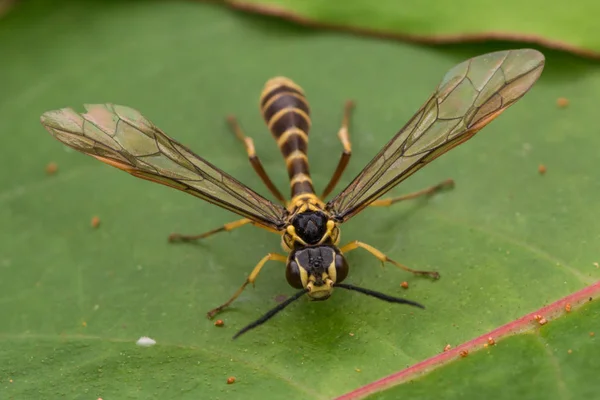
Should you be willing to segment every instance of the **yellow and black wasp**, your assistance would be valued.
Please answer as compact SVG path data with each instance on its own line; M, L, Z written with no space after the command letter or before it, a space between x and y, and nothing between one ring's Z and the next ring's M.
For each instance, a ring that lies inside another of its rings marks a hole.
M344 254L359 247L365 249L382 262L388 262L413 273L439 278L437 272L413 270L391 259L370 245L357 241L339 247L340 226L368 206L388 206L399 201L432 194L453 184L450 180L412 194L386 199L380 197L434 159L467 140L525 94L537 80L543 70L545 59L540 52L530 48L490 53L473 58L455 66L446 74L434 93L411 119L385 146L347 187L329 201L324 201L337 184L351 156L351 146L348 130L352 102L346 104L342 123L338 135L343 147L343 152L331 179L320 196L316 196L310 175L307 155L308 133L311 126L309 105L301 88L289 79L278 77L268 80L260 97L261 112L285 159L291 187L291 199L287 202L268 176L256 154L252 139L244 135L234 117L229 118L230 127L244 144L252 166L281 205L270 201L211 164L168 136L134 109L112 104L86 105L87 113L79 113L69 108L43 113L41 123L56 139L77 150L140 178L170 186L232 211L244 218L197 236L170 235L171 241L188 241L202 239L218 232L230 231L249 223L281 235L281 243L288 256L271 253L262 258L239 289L223 304L207 313L210 318L231 304L249 284L254 283L264 264L271 260L286 263L286 280L293 287L301 290L237 333L234 338L264 322L306 293L311 300L326 300L336 287L352 290L390 302L421 306L414 302L344 283L349 270Z

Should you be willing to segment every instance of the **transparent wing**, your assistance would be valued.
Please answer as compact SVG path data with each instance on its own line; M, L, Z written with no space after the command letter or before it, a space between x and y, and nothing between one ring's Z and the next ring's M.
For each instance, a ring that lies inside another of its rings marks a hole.
M540 76L544 66L544 57L540 52L530 49L523 49L490 53L476 57L459 64L447 72L436 91L409 122L397 133L352 182L337 196L327 203L327 208L337 221L345 221L428 163L458 145L466 141L526 93Z
M76 150L96 158L101 161L138 177L172 187L196 196L266 226L281 230L285 224L287 212L283 207L271 202L195 154L187 148L169 137L137 111L127 107L110 104L85 105L87 113L78 113L69 108L46 112L41 117L41 123L55 138Z

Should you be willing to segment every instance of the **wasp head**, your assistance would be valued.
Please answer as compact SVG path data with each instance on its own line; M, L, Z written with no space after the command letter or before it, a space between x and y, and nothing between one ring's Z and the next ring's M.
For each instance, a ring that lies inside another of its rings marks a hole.
M286 276L289 284L293 287L298 289L302 288L306 289L309 297L313 300L325 300L330 297L335 283L339 283L345 279L348 273L348 266L344 257L341 253L335 246L325 245L321 246L300 248L292 252L287 265Z

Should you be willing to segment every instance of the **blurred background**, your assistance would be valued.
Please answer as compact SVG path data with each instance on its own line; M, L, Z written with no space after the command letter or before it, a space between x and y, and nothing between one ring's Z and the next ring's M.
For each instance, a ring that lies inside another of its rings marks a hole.
M442 352L446 344L461 344L598 281L600 236L594 219L599 215L598 147L600 142L596 120L600 80L597 3L577 1L549 6L539 2L409 2L355 0L343 2L255 0L245 1L0 1L0 281L0 398L289 398L334 398ZM342 227L342 242L360 239L412 268L438 270L443 277L437 282L416 278L359 251L351 253L349 282L424 303L427 310L414 310L339 291L326 303L299 302L259 329L233 342L230 336L291 293L282 264L267 264L257 281L222 318L225 326L218 328L204 314L234 293L261 256L281 250L278 237L250 226L192 245L169 245L167 237L171 232L201 233L236 219L235 215L177 191L134 178L66 148L43 130L38 117L46 111L69 106L81 111L86 103L115 103L137 108L162 130L263 195L272 198L250 166L244 150L227 128L225 116L234 114L253 141L264 166L280 190L287 195L287 172L282 158L261 117L257 101L266 79L283 74L303 87L311 104L310 163L314 183L319 193L330 179L342 148L336 135L347 98L357 102L350 129L354 154L337 190L341 190L416 112L452 65L487 52L524 47L537 48L547 57L545 71L533 90L473 139L432 163L390 193L399 196L452 177L456 188L429 199L366 211ZM481 352L458 365L444 367L385 398L481 398L482 393L530 398L583 397L594 390L584 371L592 371L597 348L584 323L599 320L596 302L587 312L559 321L557 333L500 342L494 358ZM566 360L567 347L552 342L553 337L570 338L577 357ZM158 344L148 349L134 346L140 335L152 337ZM584 329L581 337L568 335L577 327Z

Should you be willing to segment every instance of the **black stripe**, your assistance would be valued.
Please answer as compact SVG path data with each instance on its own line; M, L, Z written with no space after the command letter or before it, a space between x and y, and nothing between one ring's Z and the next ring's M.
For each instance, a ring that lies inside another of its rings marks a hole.
M314 193L314 189L312 185L309 181L304 181L300 182L295 182L291 189L291 197L304 193Z
M293 151L298 150L305 154L307 153L307 142L297 135L292 135L281 147L281 151L283 155L286 159Z
M276 87L262 97L260 101L260 104L261 110L267 102L273 97L278 94L284 92L291 92L296 93L302 96L304 95L298 90L292 87L290 87L285 85L281 85Z
M306 103L294 96L290 95L283 95L275 100L268 108L264 111L263 116L266 121L270 120L274 114L284 108L290 107L297 108L303 111L308 115L310 114L310 110Z
M287 130L290 128L295 127L303 131L308 134L309 123L304 116L298 113L292 109L287 112L283 113L277 120L272 127L271 130L272 135L277 139ZM291 137L297 139L299 139L297 135Z
M305 174L305 175L309 176L309 166L307 160L303 158L296 158L291 161L287 168L290 179L295 175L301 173Z

